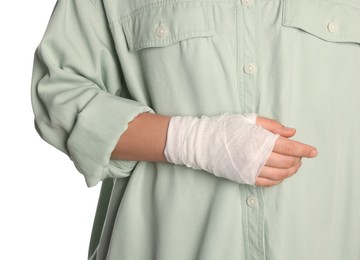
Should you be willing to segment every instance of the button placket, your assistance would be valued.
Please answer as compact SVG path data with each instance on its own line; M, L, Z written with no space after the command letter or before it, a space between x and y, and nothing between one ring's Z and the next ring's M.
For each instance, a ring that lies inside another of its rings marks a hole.
M261 238L264 233L264 200L262 188L254 186L244 185L240 187L240 193L243 199L242 204L244 235L247 242L245 249L249 254L249 260L264 259L265 253L264 247L266 246L262 243L264 242Z
M242 42L240 43L239 48L241 55L239 60L240 62L239 72L243 75L241 85L239 85L240 99L242 106L243 112L254 112L258 108L260 81L258 76L260 71L260 66L261 54L259 51L261 47L261 24L259 19L261 16L261 5L260 1L252 0L241 0L238 5L240 13L239 16L240 17L238 27L240 29L238 32L241 37Z
M262 13L262 5L260 1L250 0L242 0L237 3L237 12L238 54L238 65L237 70L239 74L239 78L238 85L240 97L240 102L242 106L242 111L247 112L256 112L259 105L261 84L262 36L262 25L261 21ZM261 188L247 185L242 185L240 189L242 209L242 217L245 255L248 260L265 259L265 245L262 238L264 235L264 201Z

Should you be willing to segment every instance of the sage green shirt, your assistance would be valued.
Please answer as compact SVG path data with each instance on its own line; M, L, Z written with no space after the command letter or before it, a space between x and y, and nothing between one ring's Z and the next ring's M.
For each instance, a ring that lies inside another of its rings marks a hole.
M103 181L89 252L89 259L131 260L360 260L360 0L59 0L35 56L32 90L33 105L38 132L48 142L68 155L85 178L89 187ZM255 112L263 116L276 119L285 125L297 128L295 139L318 147L319 155L316 159L305 160L298 174L271 188L264 188L242 185L216 177L209 173L164 163L135 162L111 160L110 155L129 121L142 112L170 115L210 116L225 113Z

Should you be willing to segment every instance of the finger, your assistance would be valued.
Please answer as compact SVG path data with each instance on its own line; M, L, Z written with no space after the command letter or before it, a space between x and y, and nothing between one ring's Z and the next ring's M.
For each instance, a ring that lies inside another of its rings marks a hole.
M292 167L296 165L301 161L301 157L297 157L284 155L277 153L273 152L270 156L265 165L266 166L276 168L287 169Z
M261 177L257 177L256 180L255 185L261 187L269 187L277 185L281 183L283 181L277 181L271 180Z
M307 145L303 143L285 138L280 136L276 141L274 147L273 152L275 152L284 155L298 157L303 157L312 158L317 156L317 150L313 146Z
M296 131L294 128L290 128L286 127L275 120L263 117L258 116L256 120L256 124L264 128L273 133L278 134L284 137L290 137L295 135Z
M294 175L298 170L300 167L302 163L300 161L298 164L290 168L286 169L282 169L264 166L259 175L259 177L261 177L272 180L276 181L280 181L290 177Z

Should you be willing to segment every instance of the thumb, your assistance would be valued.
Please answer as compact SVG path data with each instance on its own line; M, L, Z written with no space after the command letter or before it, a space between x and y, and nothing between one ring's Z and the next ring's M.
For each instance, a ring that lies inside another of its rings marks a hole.
M296 132L296 129L287 127L279 123L278 121L271 119L259 116L258 116L256 120L256 124L262 127L275 134L279 134L279 135L287 138L290 137L294 136Z

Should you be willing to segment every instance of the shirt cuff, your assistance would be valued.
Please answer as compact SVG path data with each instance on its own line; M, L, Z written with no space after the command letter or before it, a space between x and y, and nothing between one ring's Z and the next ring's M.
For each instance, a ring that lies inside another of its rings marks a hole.
M77 120L68 140L67 146L69 151L70 156L76 167L84 176L88 187L94 186L99 182L109 177L117 178L126 177L131 173L137 162L135 161L123 161L111 159L111 155L117 144L121 135L127 128L129 123L138 115L145 112L153 112L150 108L142 105L134 101L122 98L106 93L100 93L93 98L83 111L78 114Z

